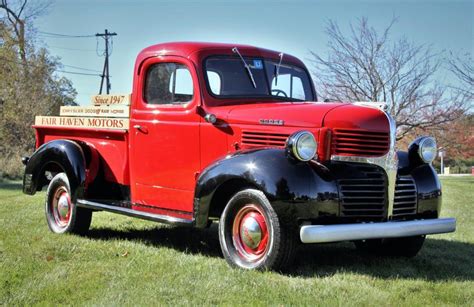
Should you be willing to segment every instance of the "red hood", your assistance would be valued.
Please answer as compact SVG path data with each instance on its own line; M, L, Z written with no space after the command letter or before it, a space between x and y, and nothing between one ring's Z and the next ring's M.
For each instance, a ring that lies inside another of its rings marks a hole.
M345 103L309 103L290 102L286 103L279 103L247 104L232 107L228 112L226 120L229 124L247 124L251 125L260 124L260 120L283 120L286 127L294 127L317 128L322 127L325 115L330 111L336 108L346 105ZM226 118L225 114L220 113L217 117Z
M248 149L268 146L275 147L285 147L285 137L301 129L312 131L324 145L320 147L320 156L327 160L329 153L325 138L326 132L319 129L323 127L331 129L336 137L350 130L359 130L354 134L350 134L349 138L354 138L357 143L366 138L374 137L373 132L386 134L390 132L389 122L384 112L376 108L345 103L291 103L267 103L249 104L209 108L208 112L215 114L217 118L228 124L219 126L227 132L227 153L240 149ZM343 148L335 148L340 150L344 149L343 155L353 155L372 156L383 155L385 149L378 147L372 150L363 150L371 144L369 140L368 146L364 145L360 148L351 143L350 152ZM267 124L261 125L260 120L283 120L283 126ZM273 139L270 141L263 139L261 135L257 135L256 134L269 133ZM383 135L376 135L378 142L386 141L380 139ZM315 133L320 130L323 134ZM280 133L275 136L271 133Z
M382 110L374 107L371 107L349 104L335 110L331 110L327 112L323 122L325 127L344 129L357 129L369 131L390 133L390 125L387 117Z

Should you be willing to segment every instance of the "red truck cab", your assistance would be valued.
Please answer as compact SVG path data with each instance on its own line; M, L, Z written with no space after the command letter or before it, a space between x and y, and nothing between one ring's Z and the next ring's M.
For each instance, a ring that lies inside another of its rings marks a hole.
M430 137L417 138L406 152L395 150L395 122L387 112L370 103L319 103L309 72L299 59L286 54L250 46L208 43L166 43L145 48L137 57L128 119L98 118L42 118L35 125L37 151L25 160L24 193L33 194L47 185L46 208L48 225L53 232L85 232L89 227L93 211L102 210L156 221L207 228L213 220L219 221L219 238L224 256L230 264L238 267L261 269L286 267L291 261L297 244L354 241L359 248L409 256L415 255L422 246L425 235L455 231L455 220L451 218L440 219L441 187L431 163L436 153L436 142Z

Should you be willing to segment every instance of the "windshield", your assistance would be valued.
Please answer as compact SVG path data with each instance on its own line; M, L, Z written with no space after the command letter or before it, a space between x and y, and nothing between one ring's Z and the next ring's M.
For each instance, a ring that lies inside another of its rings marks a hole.
M208 88L211 94L219 98L271 98L288 101L309 101L314 100L309 76L305 70L297 66L285 63L281 63L277 60L261 59L263 58L219 56L220 57L210 57L205 62L205 70L207 78Z

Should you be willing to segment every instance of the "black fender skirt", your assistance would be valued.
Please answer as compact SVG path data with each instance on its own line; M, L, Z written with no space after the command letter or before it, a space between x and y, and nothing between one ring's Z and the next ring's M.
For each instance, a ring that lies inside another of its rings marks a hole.
M210 205L215 192L226 182L236 179L245 181L251 187L261 190L279 213L284 215L291 219L317 218L321 216L337 216L339 212L339 203L337 185L326 167L316 162L301 162L289 157L284 149L260 149L233 154L223 159L206 168L199 178L196 185L194 211L195 225L200 228L207 224Z
M86 162L82 148L75 142L68 140L55 140L41 145L30 158L26 166L23 181L23 193L33 195L36 191L40 191L45 182L44 174L45 168L54 164L56 168L65 172L68 177L73 199L78 199L84 193L84 189L86 177Z

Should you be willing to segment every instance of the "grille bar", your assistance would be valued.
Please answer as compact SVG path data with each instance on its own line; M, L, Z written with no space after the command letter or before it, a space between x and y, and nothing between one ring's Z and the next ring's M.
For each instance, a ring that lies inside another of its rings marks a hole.
M340 206L341 216L368 219L380 219L386 217L387 200L386 177L382 169L376 166L356 166L351 172L358 178L349 178L339 179L338 182L340 193Z
M417 208L417 192L415 182L411 176L399 176L396 181L395 194L394 204L393 211L393 219L399 219L411 216L416 214Z
M289 136L288 134L270 133L265 132L249 131L242 131L242 138L241 143L243 147L249 148L269 146L282 148L285 147L286 142Z
M331 153L335 155L344 155L367 156L383 156L389 149L390 138L389 133L383 132L377 132L354 129L334 129L333 134Z

